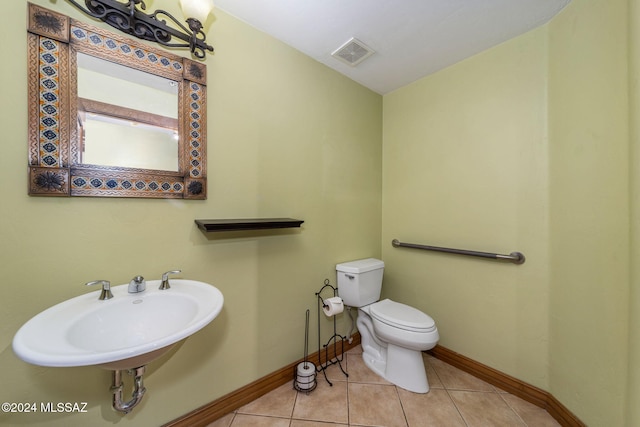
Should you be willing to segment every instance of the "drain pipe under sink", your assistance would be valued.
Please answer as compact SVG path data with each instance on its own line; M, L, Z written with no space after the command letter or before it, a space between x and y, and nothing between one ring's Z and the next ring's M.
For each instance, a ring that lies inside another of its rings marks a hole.
M140 366L129 371L134 373L134 388L131 401L123 402L122 397L123 388L122 375L122 370L113 370L113 381L111 389L113 396L113 401L112 405L115 410L127 414L139 403L140 403L146 391L146 389L143 384L142 376L144 375L146 366Z

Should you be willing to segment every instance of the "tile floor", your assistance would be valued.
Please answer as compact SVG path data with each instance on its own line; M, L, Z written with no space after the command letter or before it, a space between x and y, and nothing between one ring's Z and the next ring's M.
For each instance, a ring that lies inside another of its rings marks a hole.
M331 427L354 426L411 427L475 427L518 426L543 427L560 425L545 411L515 396L502 391L483 381L426 354L424 358L431 390L426 394L416 394L394 386L372 372L365 366L361 356L362 348L358 346L346 353L342 363L350 377L345 377L335 365L328 369L327 375L334 385L330 387L321 372L318 376L318 387L308 394L294 390L292 381L229 414L213 423L208 427Z

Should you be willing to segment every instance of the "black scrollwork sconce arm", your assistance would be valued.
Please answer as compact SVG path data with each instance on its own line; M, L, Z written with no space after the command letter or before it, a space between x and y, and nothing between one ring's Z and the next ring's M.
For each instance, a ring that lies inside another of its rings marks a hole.
M84 6L73 0L66 0L88 15L104 22L121 31L141 39L152 41L168 47L188 47L193 55L200 59L205 58L207 51L213 52L214 48L205 42L206 36L202 30L202 23L194 18L187 18L189 28L187 28L168 12L162 10L158 10L150 14L146 14L137 8L138 4L142 10L146 10L145 0L130 0L126 3L122 3L115 0L84 0ZM167 25L165 18L169 20L180 29ZM173 42L174 38L181 40L187 43Z

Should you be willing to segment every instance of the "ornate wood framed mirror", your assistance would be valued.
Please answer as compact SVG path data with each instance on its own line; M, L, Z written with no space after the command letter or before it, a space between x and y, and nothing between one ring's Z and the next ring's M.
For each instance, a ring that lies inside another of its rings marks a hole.
M206 65L170 53L29 3L28 18L29 184L29 194L35 196L83 196L206 199Z

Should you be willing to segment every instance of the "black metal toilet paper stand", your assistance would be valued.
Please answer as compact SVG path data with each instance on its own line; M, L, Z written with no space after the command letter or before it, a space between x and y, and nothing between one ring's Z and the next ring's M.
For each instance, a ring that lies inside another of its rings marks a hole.
M322 292L327 288L331 289L334 297L337 296L337 289L331 285L329 279L325 279L323 287L316 294L318 301L318 351L319 365L316 370L323 373L326 381L331 386L334 384L327 378L326 369L332 365L337 364L344 375L348 378L348 374L343 368L341 363L344 357L344 342L347 338L337 333L336 322L336 317L333 315L333 334L326 343L321 347L321 328L320 324L321 318L320 314L326 306L322 297ZM322 348L324 348L324 363L322 355ZM338 355L338 342L340 345L340 351ZM331 349L333 350L330 358Z

